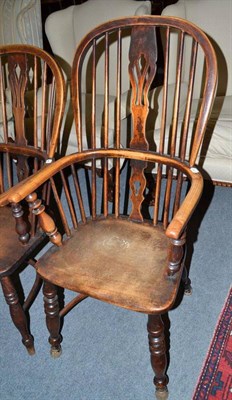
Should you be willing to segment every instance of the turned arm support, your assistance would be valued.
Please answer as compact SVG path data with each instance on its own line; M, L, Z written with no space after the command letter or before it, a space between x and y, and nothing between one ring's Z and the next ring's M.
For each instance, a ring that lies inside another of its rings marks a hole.
M185 246L186 240L186 233L184 232L181 237L180 239L170 239L168 253L168 274L169 276L173 276L179 271L181 267L184 263L186 250Z
M29 226L25 220L23 214L24 214L23 209L20 203L12 203L11 206L12 214L15 219L15 229L18 236L19 241L24 245L26 245L28 242L30 237L29 230Z
M31 209L33 214L34 214L38 217L40 226L42 230L46 233L52 243L59 247L60 246L62 245L62 238L56 227L56 226L52 218L47 214L45 210L45 206L43 205L41 200L37 198L37 193L33 192L26 197L26 201L28 202L29 206Z

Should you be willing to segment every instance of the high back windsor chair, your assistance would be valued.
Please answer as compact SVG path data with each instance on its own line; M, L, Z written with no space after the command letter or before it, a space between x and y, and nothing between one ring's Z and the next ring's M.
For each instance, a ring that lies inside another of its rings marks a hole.
M194 163L200 148L213 101L217 80L217 70L214 52L206 35L194 25L181 19L154 17L136 17L113 20L98 27L85 36L76 51L72 72L72 96L79 148L77 153L62 158L38 173L35 178L17 186L17 190L8 191L6 202L13 202L26 198L34 212L39 218L41 225L55 245L39 259L36 265L37 272L45 281L44 287L45 309L52 355L59 355L61 349L60 318L70 307L60 310L56 293L56 285L78 292L77 298L71 302L71 307L88 296L130 310L148 314L148 327L151 361L155 374L157 397L167 394L166 357L164 330L161 316L171 308L176 298L184 268L186 233L187 224L201 196L203 179ZM146 121L149 110L149 88L155 76L157 55L156 32L159 28L165 31L166 45L164 53L164 75L161 128L159 140L149 144L146 135ZM131 110L133 121L133 132L126 149L121 146L120 112L121 106L121 47L123 34L131 34L131 43L128 58L128 71L132 88ZM92 73L91 139L88 151L82 149L81 75L83 61L90 52ZM100 149L96 144L96 114L95 109L97 54L96 47L100 44L105 55L104 80L104 93L105 101L103 141ZM193 134L188 128L197 55L197 50L203 51L205 58L205 75L203 79L203 98L199 111L199 117ZM177 118L181 92L182 58L186 40L192 40L192 49L188 88L185 105L185 115L181 137L176 136ZM116 98L115 143L113 148L108 147L108 95L109 79L116 79L117 93ZM176 56L178 67L172 106L172 129L167 132L165 128L168 100L168 58ZM37 188L48 181L60 216L56 220L59 225L59 232L38 198ZM154 205L147 210L144 206L146 187L146 169L156 174ZM109 158L115 167L115 186L113 203L108 203L108 166ZM172 29L178 33L179 45L177 55L169 54L169 41ZM109 75L109 57L113 57L117 68L116 78ZM87 162L90 166L88 182L83 179L81 166ZM121 173L121 165L124 160L128 160L129 179ZM99 181L95 172L99 162L102 166L104 179ZM117 43L116 54L109 54L109 44L112 39Z
M0 47L0 188L1 202L4 198L6 191L20 181L39 170L41 166L52 161L57 145L64 101L64 86L62 74L56 63L47 53L40 49L29 45L8 45ZM14 272L27 262L34 263L32 255L36 248L44 242L44 235L36 228L36 219L28 217L28 212L25 208L25 204L15 203L8 207L0 208L0 280L6 301L9 306L13 322L21 333L23 342L30 354L34 353L33 339L28 328L26 313L34 298L39 287L41 280L37 277L28 298L22 306L17 292L13 277ZM41 102L38 101L38 92L42 92ZM43 198L45 199L46 193L44 189ZM12 218L12 212L15 220Z

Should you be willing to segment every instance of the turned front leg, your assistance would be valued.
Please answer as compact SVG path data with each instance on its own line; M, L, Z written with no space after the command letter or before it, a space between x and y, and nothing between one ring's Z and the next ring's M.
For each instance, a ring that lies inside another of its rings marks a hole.
M6 276L1 278L1 282L4 295L6 301L9 307L12 320L14 324L19 331L22 337L22 341L26 348L29 354L32 355L35 353L34 342L33 338L29 332L28 327L28 322L24 311L19 301L17 293L12 281L10 277Z
M45 280L43 289L44 299L44 305L46 317L46 322L49 333L50 333L49 342L51 345L51 355L55 358L60 356L61 352L61 347L60 343L61 343L60 327L59 304L58 297L57 293L56 286Z
M151 363L153 370L155 374L154 382L156 389L157 398L163 398L167 397L167 390L168 378L166 374L167 364L166 348L164 332L164 325L160 315L148 315L148 323L147 327L148 331L149 347L151 355Z

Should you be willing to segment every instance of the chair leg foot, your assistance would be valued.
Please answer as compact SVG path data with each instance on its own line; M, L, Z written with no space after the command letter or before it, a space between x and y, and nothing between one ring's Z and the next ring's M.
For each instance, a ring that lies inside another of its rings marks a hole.
M58 299L56 286L45 280L43 289L44 299L44 305L46 317L46 322L48 330L50 334L49 341L51 348L50 353L53 358L58 358L61 354L61 345L60 324L59 307L59 303Z
M52 346L51 345L50 354L52 358L58 358L60 357L62 353L62 349L60 345L59 348Z
M186 267L184 267L182 276L182 280L184 287L184 295L190 296L191 294L192 296L192 290L191 281L188 275L188 272Z
M163 390L159 390L157 389L155 393L155 396L157 400L167 400L169 395L168 396L168 392L167 388Z
M193 289L192 288L190 279L189 278L189 283L187 284L185 284L184 289L184 295L191 296L192 294Z
M166 374L167 364L166 348L164 332L164 325L162 319L160 315L148 315L148 323L147 327L148 331L149 346L151 357L151 363L153 370L155 374L154 383L156 387L156 396L158 399L167 398L168 390L167 391L168 378ZM167 397L161 397L165 395Z
M29 346L28 346L25 344L27 350L29 355L31 356L35 354L35 351L34 344L33 344Z
M1 282L4 295L6 302L9 307L12 320L15 326L21 334L22 338L22 342L27 350L29 355L35 355L34 340L28 329L28 322L24 311L19 301L18 297L17 292L11 279L9 276L1 277Z

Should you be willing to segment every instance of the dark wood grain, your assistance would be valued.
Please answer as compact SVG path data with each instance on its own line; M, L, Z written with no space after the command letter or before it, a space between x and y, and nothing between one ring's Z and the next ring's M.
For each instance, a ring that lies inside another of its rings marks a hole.
M11 45L0 47L0 91L3 140L0 144L0 205L5 207L0 209L0 279L5 298L10 310L11 317L22 337L22 341L30 354L34 354L34 340L29 330L26 312L34 300L41 285L41 278L36 276L35 281L24 303L20 302L16 287L11 275L19 270L25 264L34 264L32 256L41 245L46 243L45 236L38 225L38 221L30 212L25 202L12 202L10 207L4 201L7 191L18 183L23 181L41 168L48 158L53 158L56 148L64 105L64 84L61 71L53 59L42 50L28 45ZM53 105L48 104L45 94L45 87L53 89L56 99ZM49 108L49 113L44 112L40 119L38 108L44 110ZM41 98L37 95L43 81ZM31 124L29 129L27 125L30 116ZM48 70L49 68L51 81L48 80ZM42 131L42 126L47 126L47 130ZM31 93L31 103L27 100Z

